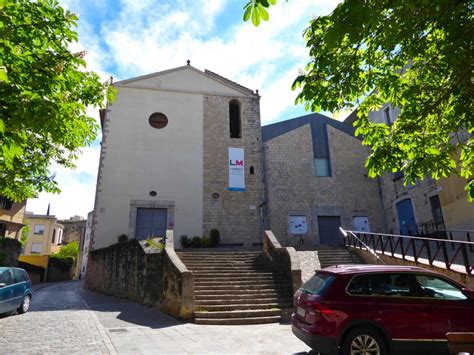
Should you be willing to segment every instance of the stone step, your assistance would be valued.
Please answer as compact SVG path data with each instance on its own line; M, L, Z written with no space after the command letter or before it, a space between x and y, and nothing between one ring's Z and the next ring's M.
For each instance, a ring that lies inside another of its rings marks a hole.
M294 300L290 297L280 297L274 296L272 297L257 298L257 297L241 299L237 299L229 297L227 298L222 297L218 299L216 298L212 299L206 298L196 300L196 306L216 306L239 305L256 304L260 305L269 304L292 304Z
M266 268L261 267L257 268L247 267L219 267L221 268L215 267L195 267L189 268L188 266L188 270L195 272L203 272L220 274L225 273L231 273L248 272L252 273L259 272L266 272L271 273L274 271L273 269L268 267Z
M215 288L242 287L250 286L269 287L290 287L288 280L278 280L262 281L260 280L251 282L247 281L224 280L220 281L215 280L213 281L194 281L194 287L200 287L197 289L203 289L209 287Z
M219 325L243 325L256 324L279 323L281 320L281 316L270 316L266 317L262 317L228 318L195 318L195 324Z
M233 292L216 294L210 292L208 293L201 293L204 291L200 291L200 293L197 293L195 298L197 302L198 301L204 300L206 301L219 300L232 300L232 302L239 303L244 302L248 299L279 299L292 298L292 291L284 292L277 292L273 290L266 292L261 292L258 290L253 290L246 293L237 293Z
M243 289L248 290L252 290L259 289L257 290L266 289L277 289L282 290L291 289L291 285L288 283L284 284L242 284L212 285L205 285L207 286L195 285L194 287L195 291L199 291L208 290L210 291L215 290L238 290Z
M192 256L203 257L255 257L263 255L264 254L260 251L256 251L238 252L211 252L205 251L207 252L177 252L178 257L188 257Z
M213 282L211 281L220 282L235 282L239 281L244 282L251 282L249 283L258 282L284 281L288 282L288 279L286 277L277 275L273 276L261 276L257 275L253 276L243 276L235 275L228 277L205 277L194 275L194 283L201 282Z
M293 292L292 292L291 288L285 289L265 288L261 289L255 288L251 289L247 288L220 289L207 289L202 290L195 290L195 296L216 295L232 295L236 297L243 294L264 294L268 295L271 294L277 297L292 297Z
M282 275L274 272L263 272L257 271L253 272L249 271L235 272L223 272L219 273L203 271L193 271L194 276L195 278L200 277L223 278L231 278L235 276L238 277L250 277L267 276L271 276L275 275L279 276Z
M195 317L198 318L247 318L258 317L281 316L281 309L277 308L275 309L259 309L223 311L195 311Z
M268 309L272 310L274 309L289 308L293 307L291 303L250 303L246 304L230 304L216 305L200 304L196 304L196 312L205 311L210 312L225 311L250 310L259 309L263 310Z

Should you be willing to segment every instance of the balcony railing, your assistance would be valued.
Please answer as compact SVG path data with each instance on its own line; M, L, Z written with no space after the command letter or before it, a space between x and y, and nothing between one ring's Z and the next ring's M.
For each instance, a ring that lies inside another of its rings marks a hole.
M370 248L378 254L386 255L403 259L409 261L429 263L430 266L445 267L446 269L464 273L471 275L474 273L474 243L470 241L454 240L386 234L342 230L344 244L348 247L363 249Z

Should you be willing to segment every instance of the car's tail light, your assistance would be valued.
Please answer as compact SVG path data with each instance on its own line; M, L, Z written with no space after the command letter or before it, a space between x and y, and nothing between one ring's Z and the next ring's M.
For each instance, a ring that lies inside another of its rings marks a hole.
M335 312L325 305L319 302L313 302L312 304L313 308L315 311L327 316L333 315L334 313Z

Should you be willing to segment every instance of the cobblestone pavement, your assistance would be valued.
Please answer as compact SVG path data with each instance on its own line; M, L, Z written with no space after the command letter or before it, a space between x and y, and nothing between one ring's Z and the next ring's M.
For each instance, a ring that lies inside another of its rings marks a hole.
M32 354L59 353L108 354L114 349L110 342L104 341L105 331L98 321L94 313L88 310L86 305L82 299L72 288L72 283L62 283L43 288L33 294L31 309L26 314L9 316L0 318L0 354L6 354L23 353Z
M310 349L293 335L289 324L278 324L239 326L214 326L183 323L156 310L136 303L84 290L81 282L67 282L40 288L33 296L32 307L29 313L0 318L0 354L119 354L296 354L307 354Z
M317 251L297 251L297 254L300 260L300 265L302 272L302 281L304 282L314 275L315 271L321 269L319 262L318 253Z

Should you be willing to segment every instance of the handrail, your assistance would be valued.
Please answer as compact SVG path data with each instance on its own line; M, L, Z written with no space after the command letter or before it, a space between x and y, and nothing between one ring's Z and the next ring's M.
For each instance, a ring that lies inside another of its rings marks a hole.
M397 235L382 233L375 233L359 231L347 231L340 228L342 233L343 231L345 246L363 249L363 247L372 253L371 249L376 253L395 257L395 254L401 255L401 259L418 262L419 259L428 260L430 266L434 266L435 261L445 263L446 269L451 270L454 264L464 266L467 274L474 275L474 257L467 252L472 250L474 242L443 239ZM452 245L452 251L448 251L448 245Z
M392 234L382 233L364 232L354 231L358 233L363 233L369 235L381 236L398 237L410 239L424 240L441 242L441 241L453 243L460 243L470 245L474 245L474 242L455 240L440 239L434 238L420 237ZM349 232L354 232L352 231L346 231Z
M361 243L367 250L368 251L376 257L376 259L384 264L386 264L377 254L374 249L372 249L355 235L354 232L350 231L346 231L341 227L339 227L340 232L342 233L344 237L347 237L347 233L349 233Z

